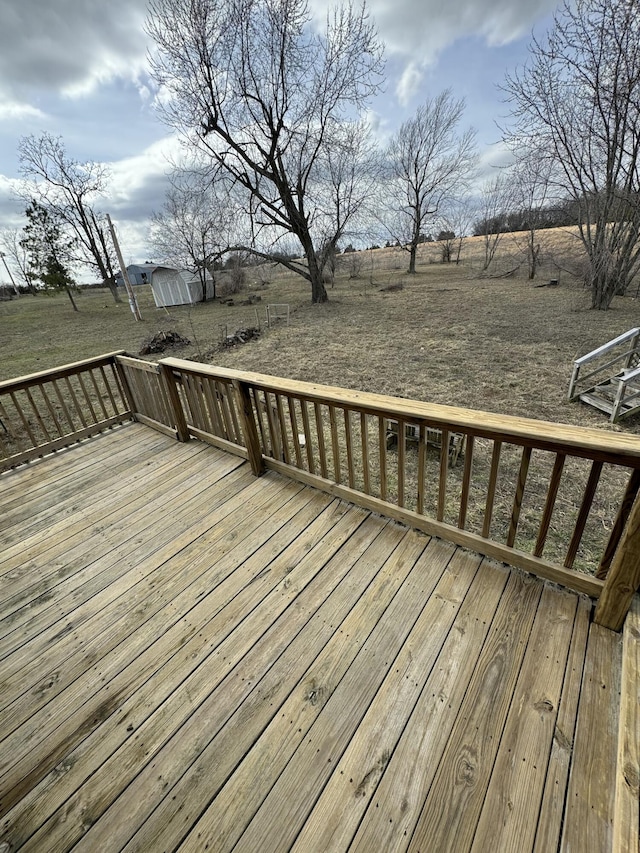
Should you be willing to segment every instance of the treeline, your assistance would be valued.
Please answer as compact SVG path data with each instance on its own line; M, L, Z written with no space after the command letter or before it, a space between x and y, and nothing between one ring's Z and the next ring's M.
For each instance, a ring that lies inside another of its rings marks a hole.
M559 202L533 208L503 211L493 216L480 218L473 222L473 236L550 229L561 227L576 226L589 220L593 222L597 221L605 204L609 206L607 221L611 223L625 221L634 215L634 208L638 200L629 198L623 189L618 189L617 200L613 205L600 195L586 196L579 200L567 198Z

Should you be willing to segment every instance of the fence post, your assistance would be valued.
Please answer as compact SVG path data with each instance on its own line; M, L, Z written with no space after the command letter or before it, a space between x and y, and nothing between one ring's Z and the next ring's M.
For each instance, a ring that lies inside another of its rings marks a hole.
M233 379L233 384L238 400L238 405L246 447L251 468L253 474L259 476L264 473L265 468L255 416L248 386L244 383Z
M187 442L190 438L189 432L184 412L180 398L175 377L172 369L161 361L159 361L169 400L175 420L178 441Z
M607 576L603 590L597 605L594 619L596 623L616 631L620 630L630 606L633 596L640 585L640 498L636 498L617 550Z

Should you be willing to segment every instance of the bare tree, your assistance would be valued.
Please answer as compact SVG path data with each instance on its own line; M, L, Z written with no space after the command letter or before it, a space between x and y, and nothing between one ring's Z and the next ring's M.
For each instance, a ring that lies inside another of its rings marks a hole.
M552 162L542 151L527 151L516 164L511 173L513 214L511 218L511 228L524 233L524 253L527 259L529 281L533 280L537 272L541 248L538 232L545 219L545 205L549 194ZM517 237L516 242L521 247L522 239ZM514 214L518 219L513 219Z
M94 207L95 200L105 191L108 173L104 165L92 161L80 162L68 155L62 138L45 132L38 137L32 135L21 138L18 147L21 173L27 182L21 194L26 200L34 199L64 223L73 236L81 260L97 272L103 282L107 284L116 302L120 302L114 270L113 251L107 235L107 229Z
M206 172L195 170L174 172L162 211L152 214L151 239L154 255L165 261L187 268L198 275L202 287L203 301L207 298L207 278L213 281L215 299L215 265L236 240L232 238L232 227L237 209L229 192L220 189L220 181L212 182Z
M499 245L508 229L508 213L512 204L512 185L507 176L503 173L485 181L481 186L479 198L479 218L476 224L474 234L483 238L484 256L482 270L486 272L493 261Z
M532 40L529 64L507 78L505 88L512 105L513 125L506 136L512 144L548 151L554 162L553 180L558 192L574 200L579 214L579 234L588 259L586 282L591 289L592 308L607 309L616 293L624 293L640 264L640 17L636 0L574 0L564 3L556 13L553 26L544 40Z
M294 234L301 245L305 263L288 259L284 264L310 281L313 302L324 302L328 297L322 279L322 258L319 248L327 243L325 211L317 194L326 166L326 160L346 113L357 111L378 88L382 68L381 49L364 9L343 6L329 16L323 34L312 31L306 0L151 0L147 29L158 47L152 58L153 73L163 92L159 107L162 118L247 193L255 233L262 231Z
M408 121L404 122L392 139L387 153L390 173L391 209L387 227L394 238L409 251L410 256L408 273L415 273L417 249L427 225L435 219L443 206L465 192L474 172L477 156L474 130L470 128L459 135L458 128L466 104L463 99L455 100L448 88L435 98L427 100Z
M469 199L465 197L448 204L443 211L441 211L438 224L442 231L447 231L456 235L451 239L450 260L454 260L456 265L460 265L463 246L465 241L472 232L473 228L474 212Z
M18 271L20 281L22 286L28 288L33 295L37 293L30 271L30 264L28 251L22 242L23 234L19 229L4 229L0 234L0 254L4 254L5 258L9 260L10 264L14 271Z

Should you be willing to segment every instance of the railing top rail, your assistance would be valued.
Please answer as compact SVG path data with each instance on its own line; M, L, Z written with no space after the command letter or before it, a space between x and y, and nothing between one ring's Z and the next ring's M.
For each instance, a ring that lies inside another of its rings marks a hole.
M640 334L640 328L635 327L596 349L575 360L574 364L577 366L581 365L602 355L621 343L634 337Z
M557 452L562 452L636 468L640 467L640 440L637 436L527 418L443 405L288 379L257 373L201 364L177 358L165 358L160 362L175 370L202 375L228 382L235 380L246 383L263 390L280 393L321 403L332 404L371 414L440 426L481 436Z
M0 381L0 392L7 391L16 391L39 384L45 381L50 381L77 373L83 370L109 363L114 360L116 356L124 354L124 350L109 353L35 373L12 379Z

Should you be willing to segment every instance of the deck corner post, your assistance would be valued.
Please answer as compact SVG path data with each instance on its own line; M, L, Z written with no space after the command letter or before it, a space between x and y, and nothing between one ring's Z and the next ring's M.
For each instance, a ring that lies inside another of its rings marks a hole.
M640 497L637 497L632 508L618 547L606 578L604 587L596 608L594 619L596 623L615 631L621 629L635 593L640 587Z
M249 386L245 383L234 379L232 383L237 397L238 408L240 414L245 443L252 472L256 476L260 476L266 471L265 467L255 415L249 391Z
M114 355L113 361L114 367L125 397L130 410L131 417L136 421L136 404L134 395L121 361L119 356L125 352Z
M173 370L170 366L159 360L159 363L168 397L175 420L177 439L182 442L187 442L190 438L187 422L178 391L177 384Z

